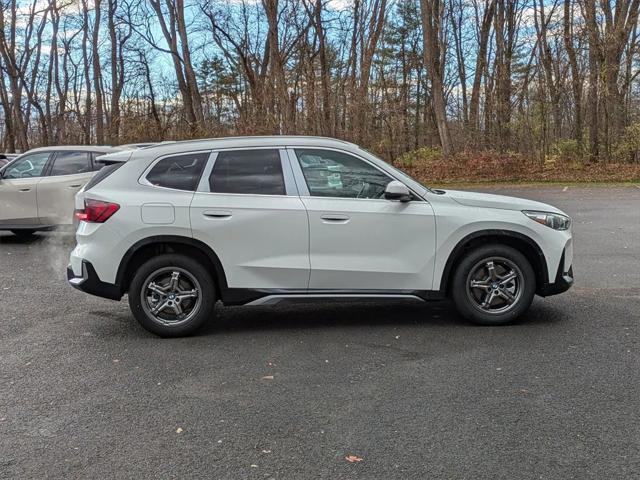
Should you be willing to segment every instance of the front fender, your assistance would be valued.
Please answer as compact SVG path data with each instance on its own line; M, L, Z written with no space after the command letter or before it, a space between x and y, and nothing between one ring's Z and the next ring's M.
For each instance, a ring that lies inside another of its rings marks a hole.
M564 248L570 238L570 233L552 230L529 219L519 211L481 208L463 208L457 207L444 207L450 212L440 212L436 215L437 227L437 244L433 284L434 290L442 290L451 268L452 260L459 251L468 241L481 236L503 236L517 238L526 242L535 250L540 257L543 267L545 282L553 281L561 259ZM470 216L480 219L476 221L469 221Z

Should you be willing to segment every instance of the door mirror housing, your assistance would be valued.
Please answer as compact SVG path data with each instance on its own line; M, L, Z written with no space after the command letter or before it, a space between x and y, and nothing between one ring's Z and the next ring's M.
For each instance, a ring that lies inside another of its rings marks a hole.
M389 182L386 188L384 194L384 198L388 200L398 201L403 202L408 202L412 199L411 193L408 187L402 183L396 180Z

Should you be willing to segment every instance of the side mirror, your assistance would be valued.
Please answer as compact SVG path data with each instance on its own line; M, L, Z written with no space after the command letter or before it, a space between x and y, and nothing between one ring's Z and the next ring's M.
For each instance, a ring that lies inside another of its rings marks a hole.
M404 202L409 202L411 199L411 193L408 187L402 183L398 181L394 180L389 183L386 188L384 195L385 199L390 200Z

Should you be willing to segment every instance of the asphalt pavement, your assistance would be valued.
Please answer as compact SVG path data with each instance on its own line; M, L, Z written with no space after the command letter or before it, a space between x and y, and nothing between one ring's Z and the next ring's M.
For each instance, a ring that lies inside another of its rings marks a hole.
M447 302L427 304L381 303L218 308L218 319L196 337L161 341L134 323L125 300L119 303L91 297L67 287L64 270L74 240L63 233L48 233L29 243L0 232L0 479L38 478L375 479L640 479L640 187L562 187L491 187L482 190L516 195L555 204L574 218L576 286L564 295L537 300L519 324L505 327L469 326Z

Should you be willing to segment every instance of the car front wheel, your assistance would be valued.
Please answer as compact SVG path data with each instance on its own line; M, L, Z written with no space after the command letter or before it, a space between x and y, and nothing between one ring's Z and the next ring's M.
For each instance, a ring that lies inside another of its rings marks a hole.
M474 323L486 325L501 325L515 320L527 310L532 302L536 289L536 280L534 271L530 263L524 255L514 248L504 245L487 245L470 251L460 262L455 272L452 284L452 295L458 310L463 316Z
M213 316L216 294L214 282L208 271L196 260L187 256L176 254L164 254L147 261L138 269L131 283L128 296L131 310L137 320L145 329L162 337L178 337L192 334Z

